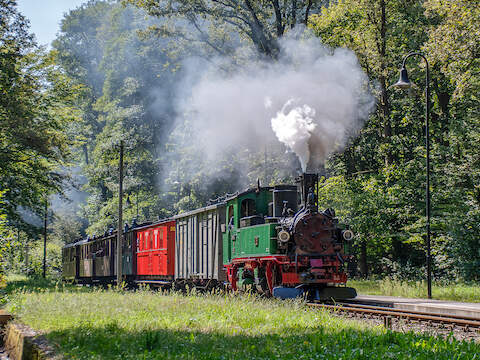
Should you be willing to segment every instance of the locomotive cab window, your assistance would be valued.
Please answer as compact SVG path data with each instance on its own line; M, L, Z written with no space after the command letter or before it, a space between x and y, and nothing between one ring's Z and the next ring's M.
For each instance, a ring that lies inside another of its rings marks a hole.
M241 209L240 218L252 216L256 214L256 204L254 199L243 199L241 203Z
M234 212L234 208L233 205L230 205L228 208L228 213L227 217L228 221L228 230L232 230L235 226Z

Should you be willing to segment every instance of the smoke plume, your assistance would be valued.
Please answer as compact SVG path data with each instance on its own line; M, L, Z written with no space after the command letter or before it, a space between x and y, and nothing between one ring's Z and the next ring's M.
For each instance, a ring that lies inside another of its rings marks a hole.
M193 73L198 74L198 68L206 69L192 87L187 101L183 103L179 113L192 115L191 123L197 144L209 160L214 160L227 150L235 148L239 151L261 149L260 144L277 139L298 156L304 171L317 171L331 152L340 151L348 139L360 128L374 106L374 99L368 89L368 79L362 70L354 53L347 49L331 49L321 44L320 39L301 32L280 40L281 51L277 61L264 59L244 62L242 66L234 65L221 58L209 66L196 62ZM218 71L221 67L235 70L228 73Z

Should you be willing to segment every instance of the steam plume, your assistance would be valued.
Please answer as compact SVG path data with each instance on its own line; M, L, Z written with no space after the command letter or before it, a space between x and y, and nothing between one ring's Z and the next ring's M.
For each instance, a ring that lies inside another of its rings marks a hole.
M239 151L260 149L262 144L277 139L297 155L304 170L317 171L328 155L341 149L352 134L361 127L374 106L374 99L368 90L368 79L362 70L354 53L347 49L330 49L321 44L319 39L306 33L294 34L290 36L280 40L281 51L278 61L264 60L246 61L242 67L235 66L224 59L220 59L207 69L192 86L188 99L178 111L183 114L188 113L192 115L191 123L195 134L194 142L201 148L208 159L215 161L228 150L235 148ZM218 70L226 67L236 69L228 75ZM194 63L194 73L198 74L198 68L205 68L204 64Z
M315 115L315 110L306 105L295 107L287 112L287 108L295 101L291 98L283 107L271 121L272 128L278 139L296 153L300 160L303 171L306 171L307 164L310 158L309 139L317 126L312 119Z

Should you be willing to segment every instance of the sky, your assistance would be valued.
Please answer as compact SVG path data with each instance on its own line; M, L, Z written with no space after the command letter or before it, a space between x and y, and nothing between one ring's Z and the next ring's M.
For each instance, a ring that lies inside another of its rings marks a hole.
M40 45L50 45L51 41L55 39L57 33L60 27L60 22L64 14L70 10L76 8L88 0L17 0L18 8L21 13L30 20L31 32L35 33L37 41Z

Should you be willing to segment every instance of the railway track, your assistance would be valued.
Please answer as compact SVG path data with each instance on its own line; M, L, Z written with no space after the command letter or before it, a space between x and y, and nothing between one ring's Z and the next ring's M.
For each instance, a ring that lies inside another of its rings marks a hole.
M480 319L470 317L466 317L454 315L445 315L433 314L425 312L404 310L400 309L391 308L383 306L375 306L363 304L342 302L334 304L308 303L307 306L322 308L340 314L353 314L357 316L369 318L383 318L383 322L386 328L392 328L392 320L400 320L406 322L410 322L423 323L429 326L434 326L446 328L451 330L460 329L466 332L471 332L480 333Z

